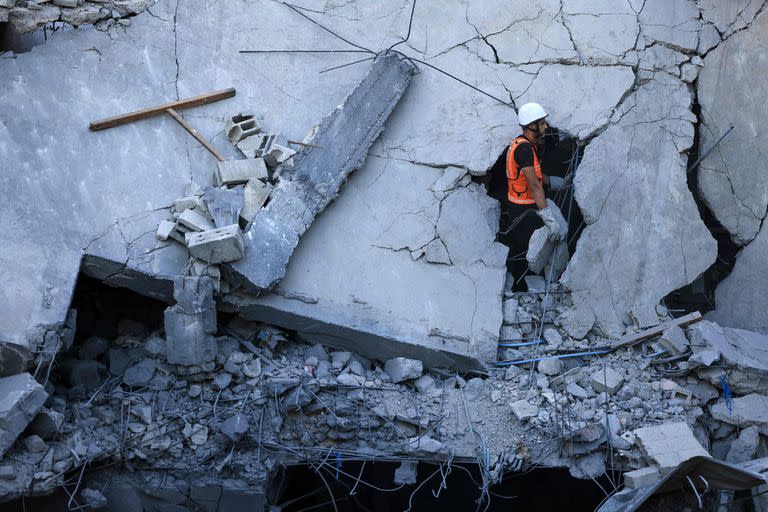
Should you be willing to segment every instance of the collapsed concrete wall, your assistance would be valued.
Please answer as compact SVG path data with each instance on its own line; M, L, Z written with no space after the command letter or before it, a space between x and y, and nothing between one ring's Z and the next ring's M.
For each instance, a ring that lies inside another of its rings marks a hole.
M718 287L716 293L716 310L709 314L711 318L727 326L768 332L768 300L765 293L767 265L765 255L768 233L764 223L768 206L768 177L765 162L768 157L768 135L761 128L768 111L764 98L768 92L768 86L763 78L768 70L768 61L763 50L768 42L768 15L764 11L751 21L750 12L744 14L727 16L723 12L716 22L719 29L728 28L729 33L740 29L708 54L698 81L698 95L702 110L701 151L708 151L719 137L732 125L735 129L702 161L699 177L701 195L717 219L728 231L734 243L745 247L737 257L733 271Z

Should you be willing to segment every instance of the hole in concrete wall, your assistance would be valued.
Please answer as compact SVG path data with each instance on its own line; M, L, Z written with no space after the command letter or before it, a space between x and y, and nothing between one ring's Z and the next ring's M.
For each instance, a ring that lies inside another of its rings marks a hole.
M741 248L731 240L729 233L716 218L703 199L698 186L699 166L688 173L687 178L688 186L694 198L701 218L708 229L717 242L717 257L714 263L692 283L672 292L665 297L664 302L674 316L680 316L695 311L706 312L715 309L714 293L718 284L729 275L735 264L735 258ZM698 121L695 128L693 145L689 153L688 167L694 164L700 155L700 133L701 125ZM692 110L696 117L700 120L701 108L698 100L696 83L693 83L694 99Z
M565 132L553 128L546 134L541 155L541 163L544 174L562 177L575 172L583 155L585 145L580 145L578 140ZM569 221L568 250L571 256L574 252L579 238L584 228L583 217L573 196L573 187L570 186L564 190L557 192L547 191L547 197L555 202ZM483 177L477 179L485 184L488 194L503 205L506 200L507 187L506 174L506 162L509 146L505 145L497 160ZM520 258L525 259L524 253Z
M276 472L269 485L267 494L271 504L283 512L295 512L311 510L334 510L331 493L339 512L352 511L378 511L408 510L433 510L436 506L443 512L475 510L499 511L504 510L571 511L594 511L605 497L604 490L614 489L606 475L594 481L572 478L567 469L541 469L505 476L500 483L489 488L490 502L486 510L485 504L479 505L481 476L477 466L472 464L453 464L445 479L445 485L435 498L443 481L438 465L421 462L417 466L416 484L398 486L392 479L399 463L369 461L364 467L362 462L344 462L337 479L333 469L321 470L325 481L310 467L303 465L290 466Z
M0 23L0 53L11 51L18 54L29 52L32 48L45 43L50 35L55 32L60 31L75 30L73 26L60 21L56 21L47 23L38 29L31 32L23 33L14 28L11 23Z

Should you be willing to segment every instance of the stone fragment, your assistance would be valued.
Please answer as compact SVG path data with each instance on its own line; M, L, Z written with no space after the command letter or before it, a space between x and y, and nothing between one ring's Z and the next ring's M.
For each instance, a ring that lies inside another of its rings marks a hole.
M270 289L283 278L289 261L300 238L315 218L337 194L341 184L353 170L361 166L371 145L381 132L384 123L404 92L415 69L412 64L392 54L377 58L365 78L346 99L345 103L322 121L314 147L306 148L297 155L291 180L281 180L274 190L269 205L258 212L245 236L245 244L253 247L252 255L232 265L232 270L243 278L245 287L253 289ZM334 172L329 172L329 162L335 162ZM257 250L269 245L270 251Z
M430 395L438 391L437 386L433 377L429 375L423 375L414 381L414 385L419 392L426 395Z
M249 425L245 416L239 413L237 413L223 422L221 426L221 432L232 442L236 443L240 441L248 431Z
M214 229L209 229L205 231L197 233L188 233L186 236L186 242L190 255L206 262L214 264L230 262L236 261L243 257L245 250L242 234L238 224L232 224L232 225Z
M544 329L543 337L549 347L558 347L563 343L562 337L560 333L557 329L553 328Z
M443 172L430 187L431 190L442 197L447 192L455 188L458 184L461 178L466 174L466 170L458 167L450 166L443 170Z
M225 189L209 187L205 189L204 198L208 210L214 221L215 226L219 228L238 223L244 199L243 187L238 186L230 189Z
M104 338L97 336L93 336L89 338L78 347L78 357L84 360L91 359L95 359L106 353L110 345L109 341Z
M625 486L631 489L636 489L654 484L661 478L658 467L647 467L639 469L633 471L625 472L623 476Z
M757 453L759 442L759 429L755 426L745 428L741 431L737 439L732 442L726 457L726 462L737 463L742 463L754 459Z
M178 224L186 228L192 232L197 232L214 229L215 226L204 216L194 210L189 209L182 212L177 219Z
M52 409L43 407L38 413L29 425L29 431L43 439L46 440L52 439L59 431L64 421L64 415L61 413Z
M579 340L584 339L595 323L595 315L586 303L580 301L573 307L566 310L560 317L560 324L563 330L572 338Z
M213 385L215 389L219 390L223 390L227 388L230 384L232 380L232 375L228 373L220 373L214 377L213 381Z
M0 377L16 375L25 371L32 360L32 353L28 347L14 343L10 343L0 342Z
M695 456L709 456L708 452L701 446L691 430L685 422L664 423L664 424L636 429L634 433L636 439L648 457L659 466L660 475L664 475L675 468L681 463Z
M187 315L179 306L173 306L165 309L164 320L166 339L166 358L169 364L194 365L200 365L214 360L218 351L216 343L211 334L216 330L215 323L213 326L206 322L204 314Z
M714 405L710 407L710 412L713 418L722 422L743 427L756 426L762 435L768 435L768 396L753 393L742 397L734 398L732 404L732 413L728 408L724 400L720 401Z
M407 380L415 379L421 376L423 371L423 365L421 361L399 357L386 361L384 369L391 379L393 383L398 383Z
M156 361L152 359L147 358L127 369L123 377L123 382L130 387L144 387L148 386L154 375L156 370Z
M510 403L510 407L512 412L519 421L524 421L537 416L539 412L539 408L534 404L526 400L519 400L514 402Z
M577 398L582 399L588 398L589 395L587 391L576 383L572 382L566 385L566 391L573 396Z
M157 238L162 241L166 241L170 237L172 232L176 226L176 223L168 220L162 220L158 226L156 234Z
M29 452L34 453L41 453L47 450L48 446L43 440L43 439L36 435L32 435L27 437L23 439L25 447Z
M251 222L256 215L263 206L271 194L273 188L272 184L256 179L251 179L245 186L243 192L243 205L240 213L240 217L247 222Z
M236 144L245 138L256 134L260 132L260 130L253 115L247 114L238 114L227 120L224 131L226 137L231 143Z
M189 440L192 445L200 446L206 443L208 438L208 427L198 423L193 424L186 424L182 431L185 438Z
M742 394L755 392L762 393L768 393L768 335L744 330L724 327L710 321L704 320L690 327L688 331L691 345L694 351L695 360L699 360L702 364L722 358L723 366L729 386L734 392ZM712 380L713 385L720 387L719 375Z
M173 209L178 215L188 209L195 209L199 213L205 210L205 206L201 198L197 195L189 195L191 196L186 196L176 199L173 204Z
M107 505L108 501L106 497L102 493L94 489L86 488L81 491L80 496L86 506L93 509L99 509L103 508Z
M333 368L341 370L347 363L352 355L351 352L345 351L333 351L330 355Z
M425 258L426 262L450 265L451 263L450 256L443 242L437 237L424 247Z
M605 368L592 373L590 377L590 385L597 393L606 392L609 394L615 394L622 386L624 382L623 376L611 368Z
M219 162L214 173L214 183L216 187L226 186L230 187L238 185L244 185L250 180L254 179L266 181L268 177L268 172L263 158L249 158L241 160L227 160Z
M558 375L562 372L563 366L562 361L557 358L547 358L543 359L537 363L537 368L539 372L545 375L550 376Z
M659 339L659 343L671 354L674 355L685 353L689 347L689 342L685 335L684 331L678 326L674 325L664 331L662 335Z
M535 231L531 236L526 255L530 270L536 274L541 274L546 268L547 272L552 271L552 279L556 280L565 268L569 256L566 242L556 242L550 240L551 232L545 225ZM547 199L548 207L552 210L563 234L568 232L568 223L563 216L556 204L551 199Z
M66 370L68 381L71 387L80 386L86 391L90 391L98 388L102 384L105 371L105 366L95 360L71 360L62 365Z
M593 480L605 474L606 468L603 453L597 452L578 459L569 468L570 475L576 478Z
M275 139L275 135L263 133L259 133L244 138L235 145L248 159L254 159L263 157L265 153L269 150Z
M411 485L416 483L417 479L417 463L405 461L401 463L396 469L394 475L394 483L397 485Z
M213 311L213 319L207 318L207 325L212 331L215 326L215 302L213 296L214 287L212 278L200 276L176 276L174 280L173 297L182 312L189 315L204 313L210 315Z
M357 387L361 385L359 378L349 373L342 373L337 377L337 381L340 385L353 387Z

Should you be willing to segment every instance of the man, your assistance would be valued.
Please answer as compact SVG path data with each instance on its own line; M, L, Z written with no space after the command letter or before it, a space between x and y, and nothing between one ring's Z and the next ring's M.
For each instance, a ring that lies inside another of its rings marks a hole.
M507 264L508 271L513 275L516 283L521 280L528 266L525 256L531 234L543 224L550 229L550 239L557 241L564 239L565 235L553 211L553 206L548 205L543 187L556 191L564 187L566 182L563 178L556 176L549 176L542 173L540 158L542 137L549 127L546 119L547 114L539 103L528 103L520 107L518 117L523 133L512 141L507 156L506 167L507 189L506 201L502 202L502 213L500 227L499 240L510 248Z

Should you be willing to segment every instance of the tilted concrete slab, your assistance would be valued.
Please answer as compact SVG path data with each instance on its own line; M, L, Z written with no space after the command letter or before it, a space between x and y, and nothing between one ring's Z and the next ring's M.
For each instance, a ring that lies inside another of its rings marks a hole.
M228 265L233 275L241 279L233 284L246 290L259 292L270 289L283 278L290 259L301 237L317 216L337 195L344 180L365 161L368 150L383 129L385 122L405 91L416 69L414 65L394 52L376 58L366 76L339 107L321 121L316 136L311 140L312 146L300 152L295 158L294 168L283 175L272 192L269 204L257 213L244 237L246 248L245 257Z

